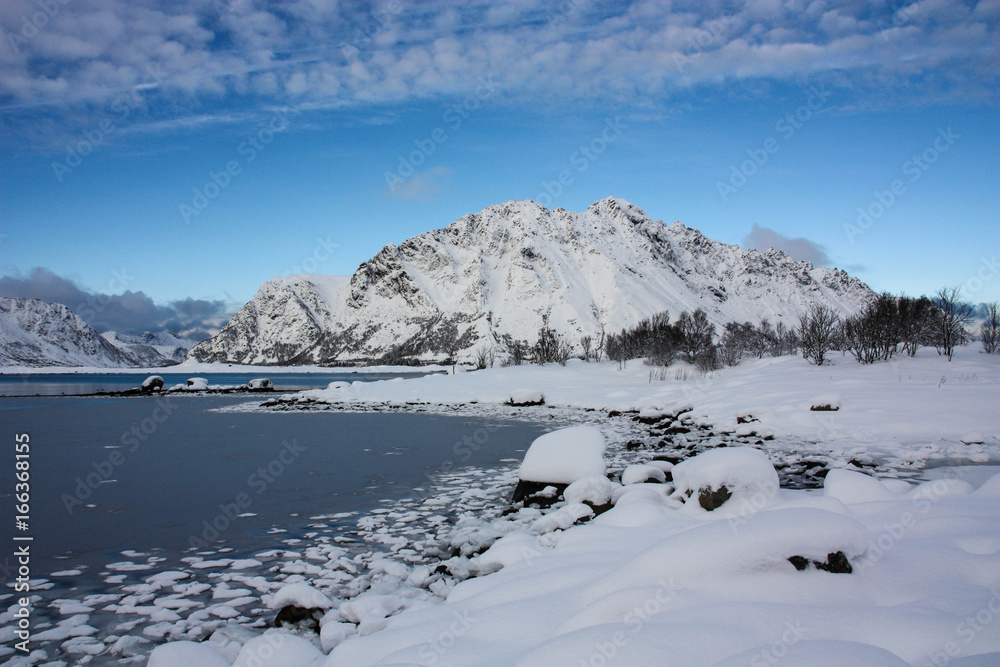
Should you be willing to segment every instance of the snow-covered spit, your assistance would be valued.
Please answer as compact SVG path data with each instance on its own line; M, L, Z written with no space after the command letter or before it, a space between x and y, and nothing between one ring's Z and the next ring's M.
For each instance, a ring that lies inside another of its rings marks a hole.
M190 357L202 361L271 364L337 363L379 360L386 355L440 361L455 352L459 360L470 358L478 347L497 347L504 336L534 342L542 325L552 328L578 352L583 335L598 340L602 331L613 334L665 309L675 316L701 307L716 326L731 320L756 322L762 316L791 328L813 303L826 305L845 315L856 313L874 295L866 285L843 271L798 261L779 251L759 252L717 242L678 222L668 225L650 218L642 209L622 199L606 198L577 213L561 209L549 210L532 201L509 201L465 216L449 225L383 248L351 276L300 275L277 278L263 284L253 299L214 337L191 350Z
M944 665L996 665L1000 660L1000 419L1000 360L965 349L949 364L927 349L914 358L864 368L847 359L820 369L793 358L765 359L704 376L680 366L662 382L649 382L649 369L633 361L621 372L612 363L510 368L304 392L284 408L392 409L403 406L439 409L460 404L481 410L574 413L551 405L574 406L582 426L539 437L519 465L479 480L485 496L520 479L555 483L536 495L554 502L464 513L449 538L456 551L434 571L412 557L422 543L389 536L421 514L396 509L366 522L391 548L372 568L378 574L348 598L334 595L328 570L307 568L266 590L272 609L286 603L312 610L318 629L292 625L261 632L221 628L205 642L172 642L154 649L148 664L159 667L195 664L329 667L375 665ZM828 471L820 489L780 489L773 459L808 444L845 452L890 451L898 468L920 468L937 458L952 467L923 469L921 479L877 478L845 463ZM683 447L689 435L677 432L666 450L608 448L601 462L602 436L621 437L621 424L658 421L711 431L715 445L678 463L656 454ZM450 499L458 504L477 489L455 487L412 507L444 513ZM535 386L547 404L525 408L505 407L512 392ZM458 475L450 481L467 484L476 477ZM603 411L636 411L611 418Z
M834 364L818 367L797 356L744 360L740 365L706 373L678 361L667 369L661 382L641 360L629 361L622 370L612 362L590 363L573 360L564 365L498 367L482 371L373 382L335 383L331 388L304 392L287 400L300 404L318 403L344 407L386 404L401 406L423 403L462 405L507 403L513 393L531 392L543 395L546 405L606 411L637 411L654 416L688 403L701 424L712 426L718 432L740 434L751 429L761 435L794 437L798 442L834 446L859 446L871 452L894 453L909 459L934 458L952 453L981 461L989 446L962 443L967 434L985 433L994 447L1000 434L1000 356L980 354L974 347L960 348L951 364L930 348L919 349L916 358L898 357L889 362L863 366L847 356L834 358ZM834 402L838 410L816 409Z

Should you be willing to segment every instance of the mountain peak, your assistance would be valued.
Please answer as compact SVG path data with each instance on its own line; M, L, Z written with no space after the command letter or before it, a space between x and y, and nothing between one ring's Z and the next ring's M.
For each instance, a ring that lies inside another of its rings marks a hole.
M577 349L582 335L597 339L666 309L675 315L701 307L717 326L731 320L756 321L762 317L793 322L814 303L826 304L845 314L856 312L872 294L862 282L825 268L717 242L676 221L668 227L625 199L607 196L578 213L559 208L550 210L533 201L512 200L468 214L451 224L385 247L348 278L301 276L269 281L217 336L192 350L191 357L200 361L279 364L332 363L441 359L455 352L467 357L480 347L500 347L507 338L534 341L543 325L554 329Z

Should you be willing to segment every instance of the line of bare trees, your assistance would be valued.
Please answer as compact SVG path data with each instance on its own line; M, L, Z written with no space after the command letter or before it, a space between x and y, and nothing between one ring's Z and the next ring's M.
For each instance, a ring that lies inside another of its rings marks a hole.
M836 312L825 306L815 305L801 319L799 332L804 357L821 366L833 350L849 351L862 365L890 359L900 353L913 357L920 346L932 346L951 362L956 347L969 344L975 337L968 327L975 320L975 308L961 300L960 288L942 288L931 298L914 298L883 293L867 304L862 311L841 321ZM1000 313L996 303L987 305L987 317L979 330L985 353L994 353L1000 344Z
M914 355L921 346L934 347L951 361L957 346L969 344L975 338L968 328L975 318L975 308L961 301L960 288L946 288L938 291L932 298L897 296L887 293L879 294L855 315L843 319L833 308L815 303L800 319L797 327L790 327L779 321L775 325L765 318L756 323L734 321L724 325L720 337L716 341L716 329L703 310L685 311L672 323L669 312L663 311L617 333L582 337L579 342L583 359L599 361L605 356L623 368L629 359L643 358L650 365L667 366L679 358L704 370L737 365L744 359L801 353L804 358L817 365L827 364L833 352L850 353L859 363L869 364L890 359L897 354ZM504 335L498 347L479 347L473 355L476 368L492 367L498 359L502 365L564 363L573 356L573 346L554 330L543 324L534 343ZM1000 304L987 304L979 335L985 353L1000 353Z

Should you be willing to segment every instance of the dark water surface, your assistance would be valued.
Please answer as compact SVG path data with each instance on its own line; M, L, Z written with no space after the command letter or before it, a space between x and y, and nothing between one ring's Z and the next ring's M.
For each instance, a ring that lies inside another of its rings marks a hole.
M32 535L33 577L82 565L93 569L122 558L120 551L162 549L166 555L182 553L199 539L220 539L240 554L279 545L269 528L307 523L309 516L372 509L379 499L411 496L431 475L462 465L491 466L505 458L518 457L546 427L522 422L402 413L289 413L217 412L213 408L261 400L244 396L170 396L154 398L64 397L0 399L0 541L10 546L14 535ZM30 435L31 502L29 530L16 530L13 494L16 434ZM4 547L0 561L14 550Z
M149 373L53 373L37 374L1 373L0 378L0 396L86 395L99 392L122 391L139 386ZM369 381L402 377L416 377L428 374L424 372L400 373L373 373L357 372L317 373L283 372L269 373L266 368L257 372L201 373L190 371L167 371L152 373L163 377L166 389L177 384L185 384L189 377L203 377L212 385L232 386L245 384L251 379L265 377L270 379L277 390L324 388L332 381Z

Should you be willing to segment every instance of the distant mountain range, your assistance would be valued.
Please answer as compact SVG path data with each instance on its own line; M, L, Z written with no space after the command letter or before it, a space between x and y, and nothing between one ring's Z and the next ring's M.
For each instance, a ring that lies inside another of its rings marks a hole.
M87 367L110 368L133 367L158 367L175 365L184 359L188 351L197 341L182 340L170 332L144 333L135 337L111 332L100 334L66 306L37 299L0 297L0 366L51 367Z
M349 277L303 275L265 281L253 299L214 337L195 346L188 357L199 361L256 364L341 364L405 358L440 361L451 352L466 358L481 346L499 346L505 336L534 342L542 325L553 329L578 350L581 336L612 333L665 309L675 316L701 307L718 326L732 320L757 322L762 316L792 327L814 302L831 306L844 315L855 313L874 294L864 283L840 270L814 266L774 250L759 252L717 242L678 222L669 225L650 219L643 210L623 200L608 197L580 213L546 209L531 201L510 201L465 216L450 225L383 248Z

